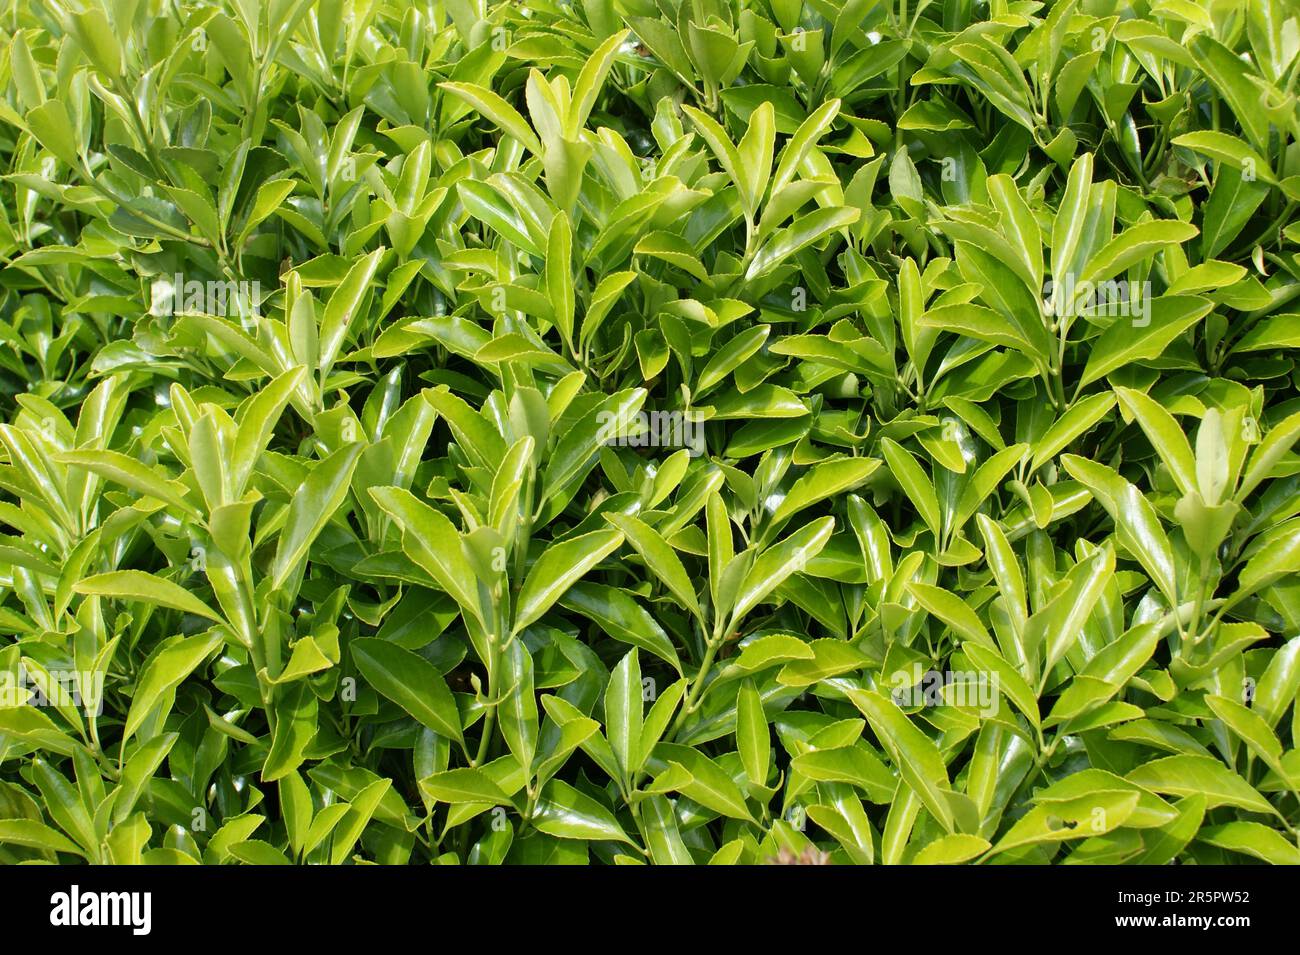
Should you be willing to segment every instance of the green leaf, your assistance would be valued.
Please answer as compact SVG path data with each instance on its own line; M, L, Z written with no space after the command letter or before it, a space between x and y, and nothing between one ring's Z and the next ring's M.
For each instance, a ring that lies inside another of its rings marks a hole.
M372 287L374 278L385 250L381 248L376 250L352 266L327 303L321 323L319 337L319 366L323 371L331 368L342 347L350 327Z
M677 652L666 632L654 617L625 591L584 580L571 586L560 599L561 607L581 614L596 622L609 636L654 654L669 663L677 672L681 673L681 663Z
M615 55L629 35L629 31L622 30L606 38L587 60L574 84L572 100L566 120L566 136L570 139L576 139L586 122L615 59Z
M433 774L418 781L421 789L437 801L451 803L481 803L497 805L509 805L509 799L495 782L482 771L476 768L458 768Z
M482 614L477 593L471 586L474 576L462 549L460 535L445 516L417 499L408 491L395 487L370 488L371 497L402 529L403 551L417 564L434 578L447 594L453 597L466 613L481 619Z
M815 110L803 121L784 147L771 184L773 196L792 181L805 158L811 150L815 148L817 142L831 126L839 111L842 102L838 99L829 99Z
M1199 794L1193 794L1182 799L1175 805L1179 815L1174 821L1143 833L1144 853L1132 861L1137 864L1148 865L1166 865L1179 855L1200 829L1207 803L1206 796Z
M624 784L629 786L633 775L639 771L642 757L640 742L643 724L641 672L637 650L633 649L613 668L605 693L604 700L608 739L624 775Z
M672 803L666 797L657 795L648 798L641 803L641 825L651 857L656 865L692 865L694 861L681 837Z
M75 169L80 166L80 141L74 129L65 104L59 99L51 99L29 111L25 118L27 126L38 141L64 164Z
M751 113L747 130L736 148L736 156L741 177L736 181L741 194L742 205L754 215L766 190L772 168L773 151L775 136L775 122L773 104L767 100Z
M1185 494L1192 493L1197 489L1196 462L1186 437L1172 416L1156 402L1143 393L1128 388L1116 387L1115 392L1126 412L1134 417L1170 472L1180 491Z
M1270 729L1274 728L1286 711L1294 702L1300 689L1300 636L1288 641L1274 653L1256 686L1252 709Z
M1214 758L1192 755L1174 755L1143 764L1128 773L1126 779L1150 791L1187 797L1201 795L1205 797L1207 810L1226 805L1266 814L1275 812L1268 802L1242 778Z
M891 473L900 485L933 535L938 539L940 520L939 505L934 486L912 454L891 439L885 437L881 442L881 448Z
M1190 43L1198 68L1205 74L1227 101L1234 115L1256 145L1262 147L1268 143L1268 115L1259 106L1259 88L1252 80L1252 73L1244 62L1221 43L1206 35L1199 35Z
M1066 185L1054 219L1052 237L1051 270L1059 285L1065 275L1079 271L1078 254L1083 240L1092 188L1094 169L1094 159L1092 153L1085 153L1076 158L1069 172Z
M915 857L913 865L949 865L967 862L981 855L990 848L989 842L977 836L958 833L941 837L923 848Z
M502 653L503 685L507 687L505 698L498 706L501 731L512 753L521 766L531 767L536 752L538 732L538 711L535 691L534 664L530 653L522 641L514 640Z
M1210 694L1204 699L1207 705L1232 733L1245 742L1251 751L1268 765L1285 778L1286 772L1281 768L1282 746L1264 718L1235 700Z
M811 750L796 756L791 762L791 767L800 774L819 783L844 783L862 790L870 802L887 803L892 800L897 788L896 778L882 762L860 745Z
M641 557L650 573L668 589L684 607L698 619L703 619L693 584L680 560L661 535L646 523L631 515L609 514L605 518L618 529Z
M609 810L594 799L559 779L549 782L533 814L533 825L541 832L563 839L632 842Z
M851 702L863 713L907 785L936 820L950 832L954 831L955 820L946 795L950 788L946 766L937 746L908 719L895 703L874 691L846 687L845 692Z
M858 209L839 207L820 209L802 216L789 226L774 233L755 254L745 272L745 281L753 281L770 273L784 263L787 259L830 234L855 223L859 217Z
M994 855L1025 846L1099 836L1114 830L1126 822L1136 809L1140 796L1135 792L1102 791L1094 794L1068 801L1036 806L1023 816L1000 838L990 851Z
M523 583L516 602L515 617L512 632L516 634L543 616L550 607L576 582L617 548L624 540L623 534L617 531L599 530L549 546L535 562Z
M150 657L137 680L124 726L122 739L124 744L154 712L161 702L188 677L223 643L216 631L184 638L176 637L165 643Z
M438 86L466 102L537 156L543 155L543 149L536 136L517 110L496 93L477 84L446 82Z
M925 610L940 620L965 640L972 641L991 649L995 646L992 638L974 611L958 597L938 587L913 581L907 584L908 591Z
M306 378L306 367L300 366L280 375L250 398L241 408L237 418L238 430L231 457L230 471L233 497L241 497L258 460L265 451L274 429L285 407Z
M108 450L88 450L61 453L54 459L59 463L84 469L145 495L153 497L164 503L172 505L184 513L198 517L198 510L184 498L182 489L174 482L162 477L153 469L146 466L128 455Z
M880 460L868 458L842 458L821 463L811 468L795 482L772 515L768 528L779 527L793 515L818 502L856 488L868 479L880 465Z
M458 742L463 742L460 720L455 701L441 673L421 656L401 647L376 638L354 639L350 645L353 659L359 672L374 689L397 704L421 724Z
M218 623L222 623L222 617L187 590L163 578L137 570L123 570L96 575L82 580L74 585L74 590L81 594L144 602L198 616Z
M346 861L351 854L362 833L371 820L381 800L389 791L392 785L392 780L382 779L371 784L352 798L348 812L340 821L334 829L330 858L331 864L339 865Z
M1090 257L1077 284L1103 282L1124 271L1131 266L1167 246L1189 241L1198 234L1198 230L1188 223L1166 220L1154 220L1133 226L1109 241Z
M1147 360L1161 356L1171 343L1207 314L1214 307L1210 301L1193 296L1163 296L1150 302L1150 317L1145 324L1139 325L1132 319L1120 318L1105 331L1092 346L1080 384L1083 387L1132 362Z
M1235 821L1202 829L1197 835L1198 840L1229 851L1253 856L1274 865L1300 865L1300 850L1275 830L1257 822L1249 821Z
M745 803L744 797L734 781L716 762L694 748L674 743L661 743L656 747L654 756L667 762L679 764L689 775L690 781L680 787L681 793L708 809L731 818L753 822L753 817Z
M1044 679L1075 642L1108 584L1114 571L1115 554L1109 546L1099 549L1090 556L1079 561L1065 576L1058 588L1056 596L1041 610L1030 618L1026 634L1027 645L1041 649L1043 662L1041 671Z
M1060 416L1034 444L1034 452L1031 462L1031 471L1035 471L1058 454L1079 437L1090 430L1101 421L1115 404L1115 394L1103 392L1085 398L1073 404L1064 414Z
M16 845L49 852L61 852L86 858L87 853L56 830L38 821L27 819L0 819L0 844Z
M281 532L272 567L272 587L276 589L283 587L289 576L297 571L312 544L342 505L348 493L349 486L363 448L359 442L344 446L314 466L292 497L284 528Z
M730 615L733 624L739 621L768 596L787 578L804 570L808 562L824 548L834 529L834 519L828 516L814 521L763 551L754 562L741 584Z
M572 232L568 216L561 210L552 221L546 260L546 282L547 292L553 311L554 320L570 352L574 350L573 334L575 307L575 295L572 268Z
M1140 563L1171 604L1177 603L1173 550L1154 509L1137 488L1103 465L1072 455L1064 455L1061 462L1068 473L1087 487L1112 518L1118 540Z
M753 787L765 787L771 760L771 748L767 722L764 713L761 699L752 681L747 680L740 688L737 701L737 727L736 731L737 747L747 777Z

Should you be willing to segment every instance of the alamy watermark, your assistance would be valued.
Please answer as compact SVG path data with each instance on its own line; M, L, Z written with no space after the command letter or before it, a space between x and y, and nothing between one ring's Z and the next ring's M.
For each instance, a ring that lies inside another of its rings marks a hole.
M72 706L82 710L88 716L100 716L103 708L104 673L100 672L65 670L47 670L48 682L32 679L25 668L20 667L16 675L10 672L0 672L0 708L11 708L26 705L43 708Z
M1132 318L1134 327L1146 327L1151 322L1151 282L1114 279L1100 282L1078 281L1074 273L1066 272L1059 282L1048 278L1043 289L1043 306L1047 315L1068 318L1091 316Z
M87 926L92 927L118 926L130 928L134 936L150 935L151 927L152 893L148 891L84 891L74 883L67 892L55 892L51 897L49 921L52 926L61 927Z
M186 279L183 273L178 272L168 276L161 276L152 281L150 313L155 316L172 316L178 314L205 314L223 317L236 317L246 322L260 315L261 286L259 281L223 281Z
M599 443L612 446L635 447L687 448L691 457L699 457L705 453L704 420L695 413L675 411L642 411L627 420L626 427L621 427L622 417L613 411L600 411L597 416Z
M904 670L896 671L889 680L892 700L901 707L926 707L950 705L965 709L975 709L986 718L997 714L998 681L997 674L983 671L942 671L930 669L923 672L919 664L915 664L910 671Z

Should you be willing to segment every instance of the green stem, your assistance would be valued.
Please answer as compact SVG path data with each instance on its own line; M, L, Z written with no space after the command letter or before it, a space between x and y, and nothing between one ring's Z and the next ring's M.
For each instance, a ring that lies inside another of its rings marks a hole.
M496 710L494 705L487 712L484 718L481 738L472 766L477 767L483 764L488 752L488 748L495 725Z
M694 712L699 705L703 691L706 685L706 680L714 662L717 652L723 641L726 630L716 626L714 634L707 640L705 653L686 700L674 722L671 736L675 738L686 718Z

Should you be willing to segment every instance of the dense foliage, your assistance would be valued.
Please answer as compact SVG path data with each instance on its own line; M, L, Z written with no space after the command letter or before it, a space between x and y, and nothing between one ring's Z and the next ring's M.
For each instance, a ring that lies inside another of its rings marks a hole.
M22 0L0 14L0 862L1116 863L1300 861L1300 577L1300 402L1297 397L1300 163L1300 14L1282 0L519 0Z

